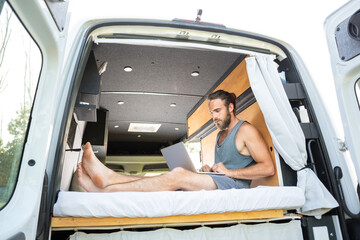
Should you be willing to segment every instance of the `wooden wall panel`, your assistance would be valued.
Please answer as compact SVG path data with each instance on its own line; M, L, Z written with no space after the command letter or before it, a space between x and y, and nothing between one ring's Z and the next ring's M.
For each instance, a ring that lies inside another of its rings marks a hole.
M201 142L202 163L203 165L208 164L206 165L212 166L214 163L214 151L217 134L218 134L219 130L216 130L205 138L202 139Z
M257 102L253 104L248 108L242 112L237 115L238 118L247 121L257 128L262 135L271 154L272 159L275 167L276 169L276 164L274 152L272 139L268 130L262 113ZM273 186L277 186L279 185L277 172L275 168L275 175L268 177L256 180L253 180L251 185L253 187L261 185Z
M237 97L250 87L250 85L246 69L246 64L244 59L228 76L214 91L221 89L227 91L235 93ZM208 108L207 101L204 101L199 107L187 120L188 132L189 137L198 130L206 123L211 119L211 115L209 113Z

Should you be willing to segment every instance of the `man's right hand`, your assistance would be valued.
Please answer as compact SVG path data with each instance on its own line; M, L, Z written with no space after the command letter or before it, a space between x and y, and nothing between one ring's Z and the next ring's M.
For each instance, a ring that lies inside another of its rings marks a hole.
M200 168L200 172L211 172L212 171L211 167L206 164L207 165L205 165Z

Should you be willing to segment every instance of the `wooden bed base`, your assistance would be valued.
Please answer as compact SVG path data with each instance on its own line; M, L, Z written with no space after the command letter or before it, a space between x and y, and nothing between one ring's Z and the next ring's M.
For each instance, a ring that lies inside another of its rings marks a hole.
M242 220L248 220L252 219L254 220L275 218L279 218L284 216L284 210L264 210L260 211L240 212L220 213L210 214L188 215L182 215L162 217L158 217L148 218L149 217L134 218L122 217L124 218L107 217L103 218L89 217L90 218L82 217L53 217L51 225L52 228L65 228L88 227L107 227L118 226L141 225L168 224L177 224L181 225L183 223L197 223L218 222Z

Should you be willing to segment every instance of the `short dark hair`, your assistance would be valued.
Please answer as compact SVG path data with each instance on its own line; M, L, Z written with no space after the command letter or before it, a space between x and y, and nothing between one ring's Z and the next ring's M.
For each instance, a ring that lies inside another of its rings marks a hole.
M226 103L224 104L228 109L229 104L232 103L234 107L233 112L235 116L236 106L236 96L234 93L230 93L226 91L222 90L218 90L208 95L207 99L210 101L212 100L219 99L223 100Z

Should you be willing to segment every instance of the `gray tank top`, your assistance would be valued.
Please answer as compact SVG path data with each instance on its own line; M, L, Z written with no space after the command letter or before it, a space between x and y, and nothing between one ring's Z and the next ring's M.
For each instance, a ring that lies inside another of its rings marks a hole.
M240 127L244 121L240 120L234 127L229 134L222 143L218 146L218 142L221 132L221 130L218 134L216 139L215 154L215 163L221 162L229 169L233 169L244 168L255 164L254 159L249 155L244 155L240 153L236 147L236 136Z

